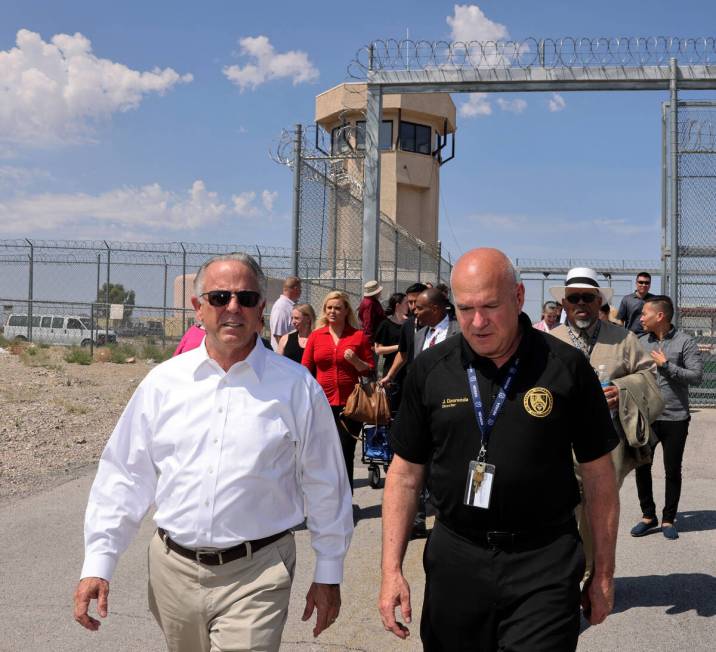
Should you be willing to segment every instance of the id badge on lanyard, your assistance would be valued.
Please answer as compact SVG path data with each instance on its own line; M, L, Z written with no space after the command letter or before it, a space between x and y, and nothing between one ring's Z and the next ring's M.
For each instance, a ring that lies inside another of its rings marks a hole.
M495 470L495 466L484 462L479 462L473 459L469 464L468 476L464 500L464 504L468 506L481 508L485 509L489 508L491 494Z
M481 445L477 460L469 461L464 498L464 505L485 509L489 508L495 472L495 465L486 462L488 444L490 433L506 400L508 392L514 380L519 363L518 358L509 370L503 386L501 388L492 406L489 416L485 418L483 406L480 396L476 373L473 367L469 366L467 370L471 396L479 429L481 433Z

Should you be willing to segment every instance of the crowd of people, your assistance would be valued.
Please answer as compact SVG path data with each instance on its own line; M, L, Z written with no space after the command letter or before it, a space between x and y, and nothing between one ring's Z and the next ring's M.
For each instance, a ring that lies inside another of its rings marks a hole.
M611 288L602 286L591 268L570 269L564 283L553 287L536 324L523 311L526 288L506 255L495 249L474 249L454 264L450 287L416 282L380 303L383 289L377 280L366 283L356 312L347 294L335 289L324 297L319 314L301 299L301 279L288 277L270 312L268 339L260 343L267 282L256 260L245 254L227 254L207 260L196 276L192 301L197 319L170 360L151 371L137 389L106 445L90 495L85 522L85 560L75 597L75 620L92 631L100 625L87 611L94 599L103 618L114 567L152 504L157 531L149 552L149 601L170 650L276 650L280 645L295 564L294 528L305 520L316 556L314 580L307 594L304 621L316 611L315 637L339 618L343 563L353 530L352 499L355 449L363 424L342 414L349 396L362 377L377 378L388 394L394 419L389 438L394 454L385 482L379 612L385 629L406 639L411 619L410 590L401 568L409 537L426 535L426 501L437 514L424 554L425 596L419 631L425 650L496 649L575 650L581 611L592 624L602 623L612 609L620 486L633 468L643 517L630 531L637 538L659 526L651 478L653 452L661 443L667 480L660 529L667 540L678 539L676 519L681 491L681 469L689 422L688 386L701 382L703 363L695 340L673 326L674 306L669 296L649 294L651 277L642 272L613 317Z

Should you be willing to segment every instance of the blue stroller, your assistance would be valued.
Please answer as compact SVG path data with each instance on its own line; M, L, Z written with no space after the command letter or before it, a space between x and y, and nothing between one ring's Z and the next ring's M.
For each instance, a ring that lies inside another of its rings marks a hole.
M362 429L362 455L361 462L368 465L368 474L370 487L374 489L380 488L381 484L381 479L380 466L386 473L393 456L393 452L388 440L390 425L364 425Z

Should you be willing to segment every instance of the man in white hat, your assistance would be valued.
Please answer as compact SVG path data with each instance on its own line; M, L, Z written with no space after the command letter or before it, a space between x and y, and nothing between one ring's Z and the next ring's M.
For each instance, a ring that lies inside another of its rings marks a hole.
M380 323L386 319L385 314L382 306L380 302L380 296L383 288L377 281L373 280L365 283L363 297L358 308L358 316L361 322L363 331L369 340L372 347L375 340L375 334Z
M637 337L631 332L617 325L599 320L599 308L611 300L613 289L600 287L595 269L583 267L569 269L565 285L550 288L550 292L556 301L562 304L566 312L566 322L549 332L550 334L579 349L589 360L595 371L599 373L605 397L613 416L617 414L619 399L619 389L610 382L634 374L655 374L655 363L640 345ZM620 444L611 451L619 488L625 477L635 466L617 416L615 426L620 436ZM583 509L578 508L579 527L587 559L587 575L593 562L592 556L591 533ZM579 468L575 466L577 477L581 484Z

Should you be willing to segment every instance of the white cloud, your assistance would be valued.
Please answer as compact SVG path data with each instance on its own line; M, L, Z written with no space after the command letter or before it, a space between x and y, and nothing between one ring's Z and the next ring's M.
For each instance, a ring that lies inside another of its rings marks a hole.
M488 93L471 93L468 97L467 101L461 104L460 105L458 110L461 117L469 118L473 117L490 115L492 112L492 106L488 99Z
M611 234L619 236L630 236L643 235L654 231L654 224L649 224L645 225L643 224L628 222L624 219L594 219L591 223L599 229Z
M30 168L5 165L0 167L0 189L5 189L16 190L19 188L24 188L39 180L47 180L51 179L50 173L45 170L37 168Z
M548 107L550 112L558 112L563 110L566 106L566 102L560 94L554 93L553 94L548 103Z
M0 106L0 141L22 145L45 146L85 140L90 136L95 122L110 117L114 112L136 109L146 94L153 93L163 94L177 84L192 81L192 74L180 75L171 68L156 68L149 72L141 72L93 54L91 41L81 34L58 34L46 43L39 34L22 28L17 32L16 47L0 52L0 87L3 91Z
M455 4L453 16L449 16L445 19L451 29L451 40L467 43L473 41L483 42L490 41L504 40L510 38L506 26L489 20L477 5L459 5Z
M251 191L241 193L238 195L232 195L233 207L233 211L238 215L244 217L253 217L257 216L259 212L257 208L254 204L254 201L256 197L256 192Z
M517 98L512 100L508 100L503 98L498 98L497 101L498 106L504 111L513 113L518 114L522 113L527 107L527 102L521 98Z
M274 203L278 195L276 191L263 190L260 194L260 201L264 211L261 211L256 204L257 197L257 193L253 191L249 191L243 192L237 195L232 195L233 207L233 212L242 217L256 217L263 214L272 212Z
M175 231L196 229L207 224L214 223L227 214L228 209L215 192L208 191L203 181L197 179L185 194L178 194L166 190L156 183L138 187L124 187L96 195L81 193L70 194L48 193L29 196L20 196L0 201L0 233L21 235L36 232L70 232L82 236L84 226L91 226L95 232L104 228L114 230L120 229L146 231Z
M262 204L266 211L271 212L276 199L278 196L278 192L274 191L263 190L261 196Z
M317 81L320 72L310 61L307 54L303 51L293 50L282 53L278 53L265 35L255 37L247 37L240 39L240 54L253 61L243 66L238 65L224 66L223 73L230 81L238 86L242 92L248 88L253 90L262 84L274 79L291 78L294 86L301 83Z

